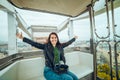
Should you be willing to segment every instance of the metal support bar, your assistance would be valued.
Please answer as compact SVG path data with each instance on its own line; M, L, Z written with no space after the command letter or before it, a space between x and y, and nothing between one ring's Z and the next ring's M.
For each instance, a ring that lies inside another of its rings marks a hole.
M92 79L96 80L96 54L94 52L95 48L94 50L94 36L93 32L94 34L93 29L93 20L92 9L92 5L90 5L86 8L88 8L90 19L90 31L91 35L90 40L90 44L91 54L93 54L93 62L94 66L93 64L94 68L94 78Z

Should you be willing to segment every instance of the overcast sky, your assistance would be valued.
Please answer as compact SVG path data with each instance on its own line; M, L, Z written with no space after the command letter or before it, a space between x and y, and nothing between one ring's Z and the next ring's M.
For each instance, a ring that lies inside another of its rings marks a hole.
M67 19L68 17L57 15L56 15L45 13L36 12L28 11L19 10L19 12L23 19L24 19L28 26L33 25L44 25L57 26L59 25ZM79 40L89 40L90 38L90 30L89 19L83 19L85 20L80 20L74 21L73 25L74 29L74 35L80 36L79 37L78 41ZM5 12L1 11L0 12L0 33L1 31L0 36L0 41L8 41L8 37L6 36L8 36L7 19L7 14ZM97 20L95 17L96 20L97 32L101 37L101 35L106 36L108 33L106 28L107 26L106 17L104 16L106 16L105 12L104 14L97 16ZM120 8L117 8L115 11L115 24L118 26L114 29L116 29L116 32L119 36L120 34L120 23L118 19L120 19ZM64 39L68 39L68 29L66 29L62 32L61 32L59 36L61 37L59 38L66 40ZM112 24L111 20L110 21L110 25L112 25ZM109 14L110 18L111 19L111 15L110 16Z
M69 18L70 17L68 17L57 15L46 13L36 12L30 11L26 11L17 9L20 14L25 21L28 25L47 25L54 26L58 26L63 23L63 22ZM79 39L87 39L88 38L89 40L89 35L83 35L83 34L87 32L89 34L90 34L89 24L89 20L88 22L89 19L88 19L86 20L76 21L73 23L74 31L74 35L80 36L79 37ZM66 29L62 31L59 35L59 37L63 40L69 39L68 34L68 29Z

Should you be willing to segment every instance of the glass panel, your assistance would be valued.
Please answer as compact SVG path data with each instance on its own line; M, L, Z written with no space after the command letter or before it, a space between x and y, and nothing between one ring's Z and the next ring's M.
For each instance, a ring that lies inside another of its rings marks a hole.
M7 13L3 11L0 10L0 59L8 55L8 51L7 53L8 47L8 31L7 18Z
M100 0L96 2L93 8L94 8L94 15L95 17L94 17L94 20L95 22L94 23L96 24L94 26L95 27L95 32L97 37L99 37L99 38L106 38L109 37L109 33L111 32L109 30L110 25L109 25L109 14L108 14L108 7L107 7L107 3L105 2L105 0ZM101 10L100 9L101 9ZM100 10L100 11L99 11ZM100 15L99 14L100 14ZM98 15L98 16L97 16Z
M111 79L110 75L111 77L110 73L111 75L110 70L111 70L110 67L110 55L107 53L110 51L109 48L109 44L105 42L100 42L97 47L97 75L100 79L107 80L111 80Z
M120 78L120 41L117 46L117 50L118 56L117 61L118 59L118 68L119 80Z
M118 68L118 75L120 80L120 42L118 43L117 43L116 47L117 45L117 52L116 50L117 54L117 60L118 64L117 62Z
M119 7L115 9L114 8L114 13L115 25L115 31L117 32L115 32L117 36L119 36L120 39L120 20L119 22L120 16L120 7Z
M73 25L74 27L74 34L78 36L78 38L75 42L74 44L75 48L75 50L78 50L85 51L89 52L90 48L90 26L89 28L90 24L88 17L87 19L78 20L74 21Z
M115 74L119 73L118 74L118 75L115 76L119 78L117 79L120 79L120 20L119 22L120 16L120 5L119 6L118 8L118 4L120 4L120 2L120 0L115 0L113 6L114 4L114 9L115 7L113 16L115 21L114 26L113 30L114 29L115 38L116 42L114 42L118 45L116 45L116 49L115 50L117 51L115 51L117 55L117 57L114 57L114 60L118 60L117 61L115 65L115 61L113 62L114 66L113 65L114 70L118 68L118 71L117 69ZM117 63L118 66L116 66Z

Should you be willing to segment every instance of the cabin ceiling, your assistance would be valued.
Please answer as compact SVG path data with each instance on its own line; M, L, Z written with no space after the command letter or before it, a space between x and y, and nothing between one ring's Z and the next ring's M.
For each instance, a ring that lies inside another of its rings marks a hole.
M68 16L73 17L75 17L87 11L87 6L92 3L90 2L94 0L7 0L15 6L22 9L25 9L37 11L47 12L57 14Z

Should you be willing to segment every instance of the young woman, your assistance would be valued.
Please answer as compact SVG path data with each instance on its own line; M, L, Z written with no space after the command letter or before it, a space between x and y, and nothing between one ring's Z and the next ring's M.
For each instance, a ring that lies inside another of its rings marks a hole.
M68 70L66 73L58 74L54 71L54 69L55 65L61 62L62 60L65 65L66 62L64 54L64 50L63 49L69 45L74 42L77 37L78 36L76 36L67 42L65 43L60 43L59 40L58 35L54 32L53 32L51 33L50 34L48 38L48 42L44 44L41 44L33 41L22 36L22 32L21 34L19 33L18 32L17 37L21 39L25 42L37 48L45 50L44 51L45 61L44 76L46 79L47 80L78 80L77 76Z

